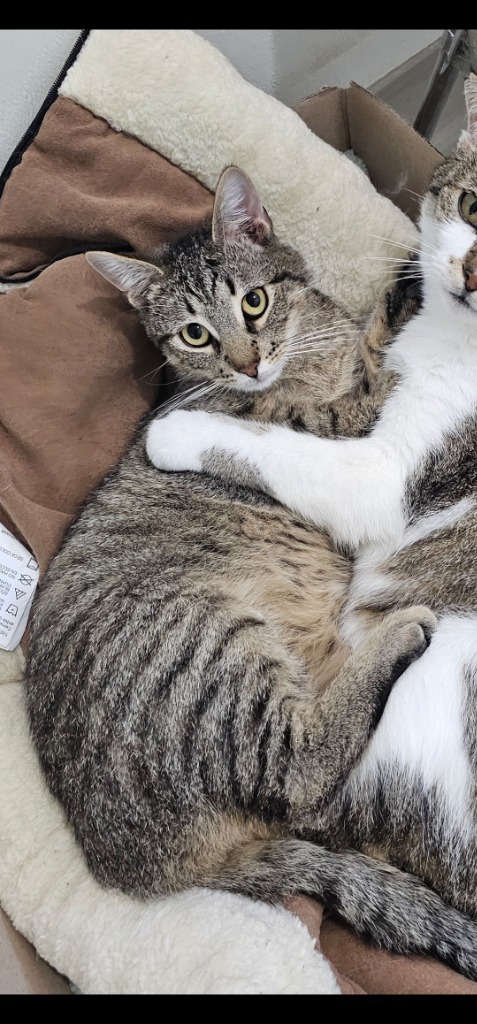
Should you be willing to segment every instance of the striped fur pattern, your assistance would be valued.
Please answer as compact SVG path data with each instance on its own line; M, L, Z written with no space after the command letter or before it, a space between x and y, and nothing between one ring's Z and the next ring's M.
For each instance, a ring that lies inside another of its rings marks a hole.
M318 847L314 832L371 738L396 680L427 649L436 619L421 605L397 610L376 626L356 653L339 636L337 624L350 580L351 561L303 517L288 511L262 492L261 476L245 481L236 465L234 481L219 481L206 474L158 472L145 450L152 414L140 428L127 454L85 503L41 583L33 608L26 676L26 697L32 735L48 787L61 803L93 874L103 884L143 899L201 884L276 902L299 891L318 897L363 935L393 950L431 952L477 979L477 926L414 878L358 852L332 852L332 834ZM295 436L368 433L395 378L381 367L393 324L406 319L415 302L402 285L386 297L369 325L355 323L311 286L300 255L279 243L252 183L238 168L227 168L218 183L212 225L162 250L153 262L93 253L88 261L128 297L177 381L172 405L213 408L255 429L270 422L289 424Z

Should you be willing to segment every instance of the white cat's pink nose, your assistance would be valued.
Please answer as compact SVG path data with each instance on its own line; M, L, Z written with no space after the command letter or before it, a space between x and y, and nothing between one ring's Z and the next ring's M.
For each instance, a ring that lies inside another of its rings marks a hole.
M467 291L472 292L477 290L477 273L468 271L464 267L464 273L465 287Z

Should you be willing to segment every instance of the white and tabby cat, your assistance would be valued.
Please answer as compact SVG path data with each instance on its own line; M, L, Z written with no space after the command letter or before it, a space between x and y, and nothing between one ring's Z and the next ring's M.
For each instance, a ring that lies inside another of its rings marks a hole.
M413 601L429 604L439 617L428 651L405 672L390 697L378 729L360 763L324 820L324 835L333 830L339 843L377 854L423 878L453 905L477 917L477 77L473 74L465 83L468 123L454 155L435 171L421 209L423 306L389 347L384 365L399 378L369 436L336 441L295 434L284 426L244 424L204 412L178 412L150 426L147 449L156 466L210 471L230 477L238 460L242 480L259 480L262 488L289 508L329 532L336 544L354 554L354 572L349 599L342 615L342 634L355 646L384 615Z
M32 734L49 787L61 803L98 881L143 898L202 884L276 901L299 891L322 898L362 934L397 951L428 951L477 980L477 923L449 907L422 882L358 852L332 852L326 836L321 846L306 840L364 751L397 676L426 649L436 618L421 606L396 611L374 629L361 649L351 656L338 638L336 624L349 581L350 565L316 529L253 487L245 487L236 468L233 485L206 475L159 473L145 454L147 422L118 466L86 502L41 583L33 608L25 690ZM300 254L280 244L252 183L239 169L230 167L221 177L216 193L212 225L164 249L153 263L94 253L88 261L130 297L150 337L158 344L193 397L254 423L272 420L317 431L361 433L370 428L393 377L379 372L375 324L367 334L311 287ZM197 441L187 430L192 452Z

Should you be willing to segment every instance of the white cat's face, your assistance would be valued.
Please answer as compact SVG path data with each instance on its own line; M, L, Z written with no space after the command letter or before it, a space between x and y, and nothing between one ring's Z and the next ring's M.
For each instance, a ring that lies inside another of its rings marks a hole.
M427 200L424 204L421 217L421 264L424 275L424 289L429 293L438 290L452 302L471 312L477 313L477 228L463 216L462 208L472 207L474 202L477 212L477 195L472 199L473 194L464 189L455 189L452 198L447 189L445 211Z
M477 77L473 72L465 82L465 95L467 111L467 129L462 133L454 156L446 161L435 171L424 200L421 212L421 265L423 272L424 295L437 300L441 298L456 312L459 308L470 318L477 312Z

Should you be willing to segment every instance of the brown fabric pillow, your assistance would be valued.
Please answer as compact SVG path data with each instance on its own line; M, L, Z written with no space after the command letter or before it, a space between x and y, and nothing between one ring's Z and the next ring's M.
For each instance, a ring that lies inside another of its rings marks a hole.
M27 287L0 294L0 519L31 549L43 571L76 509L89 491L116 462L141 416L154 406L160 395L160 355L147 338L134 312L122 295L90 268L83 255L60 256L65 249L126 245L148 254L161 242L177 237L209 218L213 197L201 184L135 139L113 131L108 124L69 100L58 99L48 112L39 133L8 180L0 205L0 275L17 280L44 267Z

